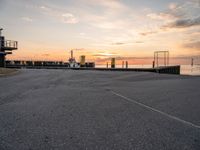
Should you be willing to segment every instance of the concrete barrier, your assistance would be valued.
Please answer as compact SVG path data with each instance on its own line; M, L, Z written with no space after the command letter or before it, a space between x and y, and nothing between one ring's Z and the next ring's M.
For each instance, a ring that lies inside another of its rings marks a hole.
M96 68L90 67L70 68L67 64L57 65L53 64L55 65L24 65L14 64L10 64L5 67L10 68L19 68L36 69L63 69L80 70L91 70L108 71L128 71L145 72L152 72L164 74L180 74L180 66L168 66L164 67L150 68Z

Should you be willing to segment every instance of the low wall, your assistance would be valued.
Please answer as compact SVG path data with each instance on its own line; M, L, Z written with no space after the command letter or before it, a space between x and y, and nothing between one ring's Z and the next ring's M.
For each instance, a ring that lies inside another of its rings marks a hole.
M180 66L166 66L166 67L150 68L72 68L70 69L77 70L93 70L108 71L129 71L144 72L153 72L157 73L172 74L180 74Z
M145 72L151 72L167 74L180 74L180 66L170 66L154 68L87 68L89 67L81 68L70 68L66 66L58 66L60 65L56 66L26 66L14 65L10 65L6 67L9 68L17 68L21 69L19 68L34 69L63 69L80 70L91 70L108 71L128 71Z
M180 66L166 66L168 67L163 67L157 68L156 72L159 73L172 74L180 74Z

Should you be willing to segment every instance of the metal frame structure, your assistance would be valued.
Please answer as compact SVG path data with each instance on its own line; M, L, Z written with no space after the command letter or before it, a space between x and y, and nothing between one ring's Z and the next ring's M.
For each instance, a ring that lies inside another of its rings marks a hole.
M0 67L5 67L5 58L7 54L12 54L12 50L17 50L18 46L18 42L17 41L5 40L5 38L6 37L2 36L2 30L4 29L0 28Z
M159 63L159 54L163 54L163 56L164 66L168 66L169 64L169 51L155 51L154 54L154 62L157 68L158 67L160 66Z

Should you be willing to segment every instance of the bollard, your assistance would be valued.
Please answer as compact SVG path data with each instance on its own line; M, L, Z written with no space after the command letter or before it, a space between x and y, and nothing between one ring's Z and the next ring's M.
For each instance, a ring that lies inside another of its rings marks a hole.
M155 68L155 61L152 62L152 67Z
M81 55L83 56L80 56L80 67L85 67L85 55Z
M128 61L126 61L126 70L128 67Z
M115 58L112 58L111 61L111 68L115 68Z

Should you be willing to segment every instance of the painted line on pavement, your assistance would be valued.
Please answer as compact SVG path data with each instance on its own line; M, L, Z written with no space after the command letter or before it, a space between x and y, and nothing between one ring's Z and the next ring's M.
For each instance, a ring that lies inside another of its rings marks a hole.
M179 118L166 113L156 109L152 107L146 105L142 103L136 101L132 99L122 95L119 93L115 92L111 90L112 93L117 96L123 98L123 99L128 101L132 103L134 103L144 108L152 111L163 115L173 120L180 122L189 126L193 126L192 127L200 129L200 126L198 125L196 125L192 123Z

